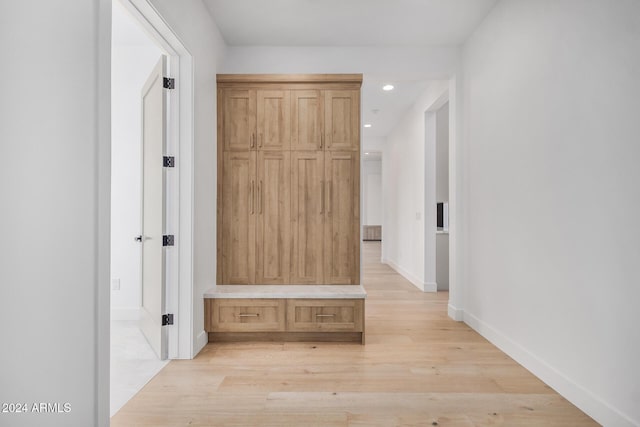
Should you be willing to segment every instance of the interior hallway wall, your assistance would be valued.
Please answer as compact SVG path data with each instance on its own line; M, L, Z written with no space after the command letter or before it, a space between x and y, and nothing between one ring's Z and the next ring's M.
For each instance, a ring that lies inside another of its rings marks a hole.
M116 34L120 30L137 32L135 39L130 35L132 42L114 44L112 50L112 83L111 128L112 140L111 153L112 159L111 178L112 188L111 211L111 280L119 280L120 290L111 289L111 320L137 320L141 303L141 244L134 241L133 237L141 233L141 96L142 88L151 71L162 55L161 51L134 22L117 0L114 4L114 22L119 21L119 25L114 26L113 38L120 39L128 36ZM120 25L128 25L125 30Z
M382 259L419 288L435 291L435 253L433 255L433 266L425 269L426 245L432 245L435 252L435 222L429 225L433 230L433 241L425 243L425 225L426 217L431 217L435 220L435 123L433 123L433 137L427 149L425 113L448 90L448 81L432 81L427 88L388 136L383 151L383 197L384 201ZM431 179L433 190L429 192L432 212L425 212L425 182L427 173L433 173ZM428 172L426 162L428 152L433 165Z
M62 2L3 2L0 17L0 50L2 54L2 75L5 82L0 99L0 149L7 160L0 169L0 231L3 241L0 247L0 322L2 326L0 360L0 402L14 403L58 402L61 413L1 413L0 424L14 427L49 426L108 426L108 397L97 392L108 380L108 363L104 364L104 330L103 313L97 308L98 294L108 300L109 207L108 160L109 156L108 103L110 14L103 14L109 5L100 0L67 0Z
M602 424L609 426L640 425L640 368L640 336L637 319L637 305L640 300L640 191L640 136L640 81L640 2L635 0L595 1L571 0L500 1L464 47L464 96L469 195L468 226L469 255L464 320Z
M381 159L368 160L365 154L362 170L362 180L364 200L363 201L364 208L362 218L363 225L382 225L382 163Z

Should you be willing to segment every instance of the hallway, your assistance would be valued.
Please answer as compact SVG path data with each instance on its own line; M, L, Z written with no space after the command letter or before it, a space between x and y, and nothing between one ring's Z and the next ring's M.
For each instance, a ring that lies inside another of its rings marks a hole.
M460 426L492 425L523 426L577 426L598 425L587 416L463 323L451 320L447 315L448 293L423 293L387 266L380 263L380 242L364 242L363 247L363 282L368 294L366 305L366 345L346 343L234 343L210 344L192 361L172 361L112 418L111 426L219 426L223 425L246 426L301 426L306 425L329 426L365 425Z

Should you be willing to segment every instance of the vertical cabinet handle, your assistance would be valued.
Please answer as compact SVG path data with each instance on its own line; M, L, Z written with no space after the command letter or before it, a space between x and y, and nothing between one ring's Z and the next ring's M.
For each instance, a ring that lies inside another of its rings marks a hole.
M250 214L253 214L254 212L254 181L251 181L251 183L249 186L249 198Z
M259 137L259 147L262 147L264 138L262 132Z
M320 149L322 149L324 145L324 132L321 132L321 138L320 145Z

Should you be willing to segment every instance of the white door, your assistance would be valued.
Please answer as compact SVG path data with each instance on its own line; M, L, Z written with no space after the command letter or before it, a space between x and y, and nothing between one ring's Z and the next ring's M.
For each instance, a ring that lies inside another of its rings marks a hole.
M141 239L142 247L142 305L140 327L147 340L159 358L163 360L167 358L167 338L166 327L162 327L162 317L165 312L165 251L163 247L163 234L165 226L165 186L163 160L166 138L166 98L163 79L166 74L166 57L162 56L144 85L142 92L142 231Z

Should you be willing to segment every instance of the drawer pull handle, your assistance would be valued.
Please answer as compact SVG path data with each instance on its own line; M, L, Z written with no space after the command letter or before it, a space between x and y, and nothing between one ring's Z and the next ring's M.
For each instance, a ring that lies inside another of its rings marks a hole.
M241 313L237 316L242 317L259 317L259 314L253 313Z
M316 314L316 317L333 317L336 315L332 314Z

